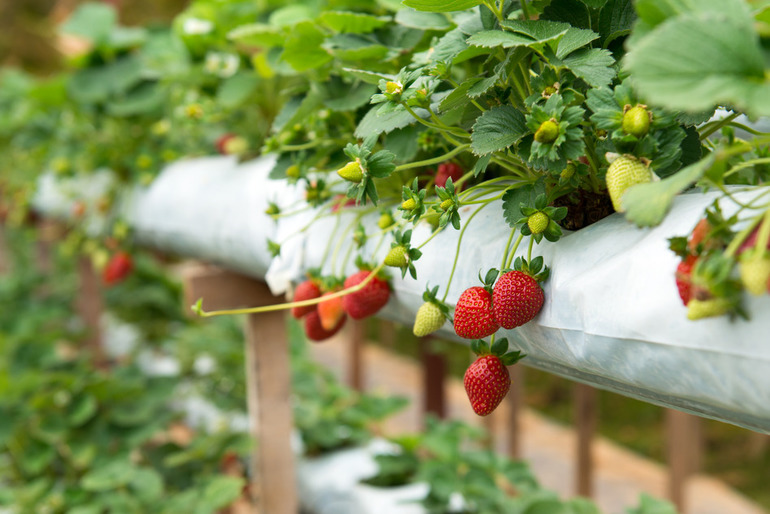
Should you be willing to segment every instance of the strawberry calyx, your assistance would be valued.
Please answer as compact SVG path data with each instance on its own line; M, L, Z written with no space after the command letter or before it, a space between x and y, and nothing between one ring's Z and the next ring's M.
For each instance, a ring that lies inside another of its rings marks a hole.
M521 225L521 233L525 236L531 235L535 238L535 242L538 243L544 238L551 242L557 241L562 235L562 231L558 223L564 219L568 213L567 207L556 207L549 205L548 199L546 195L541 193L535 198L534 206L521 202L520 207L522 217L516 221L516 225Z
M514 351L509 349L509 343L507 338L500 338L495 341L493 337L491 344L481 339L475 339L471 341L471 349L477 356L481 357L487 355L493 355L499 358L505 366L511 366L527 356L518 350Z
M432 289L426 284L426 289L423 293L422 298L424 302L429 303L435 304L447 318L451 321L451 317L449 315L449 306L444 302L438 299L437 294L440 286L436 286Z
M514 261L513 270L527 274L539 283L546 281L550 275L550 268L544 265L544 260L542 256L538 256L529 261L522 257L517 257ZM503 271L511 271L507 269Z
M492 268L487 271L483 279L479 271L479 279L482 284L484 289L492 295L494 284L500 274L500 272L496 268Z
M422 253L419 249L411 247L411 238L412 232L411 229L404 232L396 231L394 234L394 241L391 245L391 249L384 259L385 266L400 268L403 279L408 271L413 278L416 279L416 269L413 263L421 257Z

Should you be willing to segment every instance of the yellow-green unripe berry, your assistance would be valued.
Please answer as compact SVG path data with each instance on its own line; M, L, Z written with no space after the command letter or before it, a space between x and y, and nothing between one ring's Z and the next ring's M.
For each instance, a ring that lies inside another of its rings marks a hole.
M395 94L402 93L403 91L403 85L398 82L393 81L390 81L386 82L386 93L391 94Z
M452 207L454 203L452 199L445 199L445 200L441 202L440 206L441 210L446 211Z
M534 234L538 234L544 232L548 226L550 221L549 217L544 213L541 210L528 217L527 224L530 230Z
M417 205L415 200L411 198L410 198L401 203L401 208L406 211L410 211L416 208Z
M426 302L417 311L413 328L414 335L418 337L424 337L438 330L444 325L446 318L439 306L431 302Z
M228 139L224 142L224 150L227 155L239 155L244 153L248 150L249 146L248 141L244 138L240 136L236 136Z
M408 260L407 251L405 247L401 245L392 248L387 255L384 260L384 264L390 267L403 268L408 265Z
M535 133L534 138L538 143L545 144L553 143L557 138L559 134L559 127L555 119L544 121Z
M300 169L298 165L295 164L290 166L286 169L286 173L287 177L295 179L300 177Z
M715 317L723 315L727 313L729 309L729 302L724 298L715 298L704 300L700 300L693 298L688 302L687 307L688 308L687 317L690 320L696 320L708 317Z
M393 225L394 221L392 216L389 212L385 212L380 215L378 222L378 227L383 230Z
M56 157L51 161L51 166L54 172L58 174L63 174L70 170L70 161L65 157Z
M625 110L622 120L622 130L627 134L640 138L646 135L649 131L652 119L652 113L646 109L645 105L639 104L634 107L629 108Z
M344 166L337 171L337 174L344 179L350 182L356 183L360 183L363 178L363 172L361 168L360 162L358 160L349 162Z
M136 162L137 167L141 169L149 169L153 165L153 161L152 157L146 154L142 154L137 157Z
M649 167L639 160L625 155L619 157L611 164L606 173L606 182L608 193L611 199L614 209L618 212L623 212L623 208L621 204L621 198L627 189L637 184L646 183L652 181L652 173Z

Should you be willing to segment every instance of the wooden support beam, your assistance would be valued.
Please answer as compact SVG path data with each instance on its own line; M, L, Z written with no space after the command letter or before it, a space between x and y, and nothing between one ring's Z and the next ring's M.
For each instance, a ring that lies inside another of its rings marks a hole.
M445 381L447 373L447 369L446 358L443 353L436 351L434 347L436 341L429 336L420 338L420 349L423 372L423 415L431 414L441 419L445 418L447 414L446 404Z
M352 318L348 320L348 326L346 330L349 347L348 358L348 383L351 388L357 391L363 391L365 388L365 375L363 357L363 348L365 343L366 333L366 320L353 320Z
M669 478L668 491L669 498L675 505L678 511L683 513L687 511L686 488L688 478L700 468L702 451L701 442L701 423L700 418L677 410L667 409L666 414L668 459Z
M104 367L107 363L107 357L104 350L100 322L104 307L101 288L101 280L93 266L90 257L80 257L77 264L78 276L80 287L77 294L76 302L76 311L85 325L86 333L84 343L91 356L93 363L98 367Z
M575 471L576 494L582 496L590 498L593 494L594 482L594 467L592 446L597 424L597 394L596 389L581 383L575 383L575 423L577 431L576 466Z
M508 410L508 421L507 425L508 445L508 456L514 459L521 459L521 426L520 417L524 402L524 367L521 365L515 365L509 368L509 372L511 377L511 387L505 401L507 402Z
M283 514L297 514L298 506L293 454L290 443L290 436L293 426L290 397L289 345L285 325L285 311L247 315L245 345L247 388L247 404L252 434L258 442L250 463L252 488L257 504L253 512ZM259 306L280 303L283 299L274 297L264 283L243 275L207 266L197 265L183 271L186 304L190 305L202 297L204 310L216 310Z

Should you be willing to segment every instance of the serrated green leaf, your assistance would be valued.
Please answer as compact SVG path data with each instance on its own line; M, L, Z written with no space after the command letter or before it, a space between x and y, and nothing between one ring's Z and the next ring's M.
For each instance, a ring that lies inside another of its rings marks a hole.
M475 164L473 170L473 176L476 177L484 173L488 165L491 160L492 155L491 153L480 157Z
M542 20L530 21L507 20L502 24L511 31L493 30L487 30L479 32L468 38L467 43L474 46L511 48L521 46L542 49L547 42L556 42L567 33L569 26L563 23Z
M599 37L599 34L587 29L569 28L562 38L559 42L556 52L557 57L561 59L563 58L572 52L590 43Z
M271 25L260 23L255 23L251 24L245 25L236 28L229 32L227 36L231 40L248 45L252 45L262 47L268 47L281 46L284 41L284 36L281 29Z
M706 172L714 162L714 155L711 154L705 158L681 170L675 174L660 181L643 184L638 184L629 188L622 196L621 203L625 211L626 218L637 225L643 227L657 226L663 219L670 208L675 196L703 177Z
M330 54L339 59L343 60L354 61L372 59L381 59L388 53L389 49L383 45L377 43L373 43L370 39L353 34L339 34L329 38L324 42L323 46Z
M83 424L93 417L98 408L98 403L95 397L90 394L82 394L73 401L68 410L67 421L70 426L76 427Z
M398 162L407 162L412 160L416 155L419 149L418 138L424 127L413 125L401 129L397 129L389 133L385 139L384 148L392 152L396 155Z
M476 155L485 155L508 147L520 139L528 131L524 115L512 106L505 105L495 107L483 113L474 124L471 136L471 148Z
M483 3L482 0L405 0L401 3L407 7L411 7L419 11L436 12L443 12L462 11L474 7Z
M392 173L395 168L393 163L395 156L392 152L385 150L381 150L368 158L367 160L369 175L378 178L386 178Z
M574 52L563 59L563 64L569 68L577 77L581 78L590 85L594 87L600 87L608 85L616 75L616 71L612 66L615 62L610 52L604 49L582 49Z
M459 86L451 91L449 95L446 96L439 106L440 112L445 112L465 106L470 102L470 98L468 98L468 90L475 84L482 79L479 77L472 77L462 82Z
M598 29L602 39L602 46L605 48L614 40L629 34L636 18L636 12L633 4L633 0L610 0L601 10Z
M446 30L450 28L452 24L445 14L430 12L423 12L408 8L404 8L397 12L395 18L395 22L401 25L412 28L422 30Z
M270 25L277 27L287 27L310 21L315 17L316 11L312 6L302 3L293 3L279 8L272 12L268 21Z
M399 128L403 128L416 122L416 120L401 106L387 113L379 113L379 106L373 106L361 120L355 131L355 136L360 138L372 134L388 133ZM415 109L416 113L424 118L429 118L429 113L424 109Z
M390 18L386 17L346 11L324 11L320 17L320 21L325 25L336 32L351 33L368 33L387 24Z
M324 105L333 110L342 112L355 110L368 103L372 96L377 90L376 86L362 82L351 85L332 78L329 82L327 89L330 97L324 100Z
M304 21L295 25L285 43L282 59L289 63L296 71L305 71L319 67L332 60L332 56L325 50L321 46L326 38L324 34L312 21Z
M626 57L626 64L635 85L643 96L652 102L674 110L699 111L708 109L717 104L731 104L753 115L770 115L770 81L765 75L764 60L758 37L751 26L751 18L737 20L710 13L698 15L682 15L663 24L639 40Z
M539 180L533 184L526 184L506 191L502 199L503 216L507 224L512 228L524 217L521 207L522 203L526 206L533 206L538 195L545 193L545 186L543 181Z

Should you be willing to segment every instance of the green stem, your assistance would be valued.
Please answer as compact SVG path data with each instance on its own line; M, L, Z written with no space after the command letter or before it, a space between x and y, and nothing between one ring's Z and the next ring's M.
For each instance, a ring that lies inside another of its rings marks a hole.
M316 305L323 301L348 295L360 291L374 279L377 274L384 266L384 262L381 262L363 281L356 285L322 297L302 301L285 303L252 308L231 309L214 311L203 311L200 307L201 299L192 306L192 310L201 317L209 317L225 315L253 314L271 312L305 306Z
M421 161L412 162L405 164L396 167L394 171L398 172L407 170L441 163L470 148L470 144L465 144L455 148L447 153L437 157L428 159Z
M421 249L437 235L444 229L440 227L435 229L431 235L422 243L417 247L415 248L420 249Z
M757 239L753 254L753 258L758 259L762 258L766 252L770 238L770 208L764 212L762 224L757 235Z
M762 164L770 164L770 157L766 157L764 158L760 158L754 159L740 163L734 166L724 174L723 178L726 178L735 173L743 169L751 167L755 165Z
M515 227L512 228L508 239L505 246L505 249L499 269L501 273L504 268L505 268L505 264L507 260L510 248L511 243L514 235L516 231Z
M534 237L530 235L530 239L528 248L527 259L528 263L532 262L531 261L531 255L534 243Z
M735 112L718 121L714 122L700 134L699 139L703 140L723 127L730 124L734 119L741 115L739 113Z
M321 262L320 267L323 268L328 258L332 245L333 240L334 242L334 236L339 228L340 220L340 216L336 216L335 224L328 242L327 243Z
M456 270L461 244L466 230L473 218L490 203L488 203L481 206L469 216L469 217L465 222L459 234L454 260L448 281L446 285L446 289L441 302L445 302Z
M505 266L505 270L511 268L515 254L520 244L523 239L523 234L520 234L514 246L509 253Z
M530 17L527 2L526 0L521 0L520 2L523 13L524 19L529 21Z
M339 238L332 255L332 274L336 275L338 261L337 260L338 255L346 239L347 234L348 234L355 224L359 222L362 214L358 214L353 220L345 229Z

